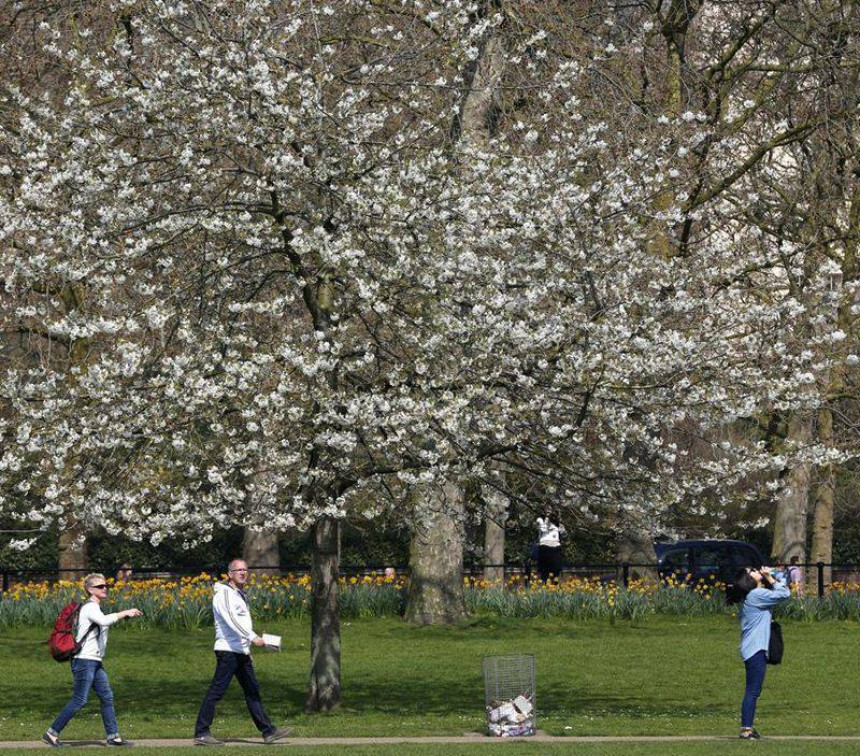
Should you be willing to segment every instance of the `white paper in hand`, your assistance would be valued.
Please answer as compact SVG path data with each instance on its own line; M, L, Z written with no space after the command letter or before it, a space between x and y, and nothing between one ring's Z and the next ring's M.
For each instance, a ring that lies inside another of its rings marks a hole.
M277 651L281 651L281 636L273 635L263 633L262 638L264 643L264 647L269 650Z

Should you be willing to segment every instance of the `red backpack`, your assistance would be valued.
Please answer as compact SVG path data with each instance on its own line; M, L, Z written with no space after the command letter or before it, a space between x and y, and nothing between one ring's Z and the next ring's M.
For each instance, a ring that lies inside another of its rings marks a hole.
M99 626L93 623L79 642L75 640L80 611L83 605L75 601L71 601L61 610L55 623L48 642L51 655L56 662L66 662L71 660L75 655L79 653L87 637L93 629Z

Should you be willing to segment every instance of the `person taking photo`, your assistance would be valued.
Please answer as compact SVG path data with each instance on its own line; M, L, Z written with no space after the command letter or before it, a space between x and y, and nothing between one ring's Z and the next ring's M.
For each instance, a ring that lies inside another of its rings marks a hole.
M538 535L538 546L537 565L541 582L545 584L550 580L558 583L564 564L560 538L567 533L556 512L548 511L545 517L537 517Z
M769 567L743 568L735 575L735 585L743 600L739 615L741 629L740 652L746 671L746 687L741 709L741 739L759 739L760 735L754 728L757 701L762 691L765 676L771 631L772 608L790 597L791 593L784 581L775 579Z

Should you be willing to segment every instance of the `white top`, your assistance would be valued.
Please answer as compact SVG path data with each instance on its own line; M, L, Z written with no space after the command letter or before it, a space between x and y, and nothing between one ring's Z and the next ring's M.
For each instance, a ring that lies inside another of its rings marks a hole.
M218 583L214 585L213 610L215 625L215 641L214 650L249 654L252 641L258 636L253 630L249 606L245 598L239 591L228 584Z
M94 601L90 600L82 605L80 610L76 635L76 641L80 642L93 624L97 625L101 629L94 629L87 636L79 653L74 658L98 661L102 661L105 654L108 636L108 627L117 622L120 618L118 613L104 614L99 604Z
M560 537L567 532L563 525L556 525L549 520L538 517L537 522L539 533L539 545L543 546L560 547Z

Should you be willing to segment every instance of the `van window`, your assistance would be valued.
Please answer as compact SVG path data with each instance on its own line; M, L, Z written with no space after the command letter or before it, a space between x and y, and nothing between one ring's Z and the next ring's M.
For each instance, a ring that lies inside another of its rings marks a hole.
M697 573L701 575L713 575L721 579L730 581L738 569L742 567L758 566L758 559L754 550L745 545L729 544L717 544L709 546L700 546L695 548L695 565Z
M752 549L745 546L741 546L732 550L731 554L733 567L737 568L744 567L756 567L760 566L760 556Z
M687 549L678 549L666 552L662 559L662 566L664 570L681 572L685 573L689 571L689 562Z
M696 568L699 573L705 573L717 576L729 570L729 560L731 552L730 550L720 546L706 547L698 547L695 549L696 561Z

